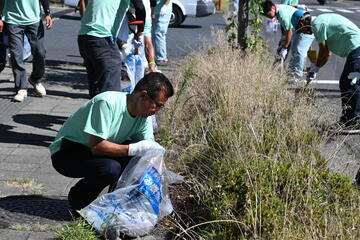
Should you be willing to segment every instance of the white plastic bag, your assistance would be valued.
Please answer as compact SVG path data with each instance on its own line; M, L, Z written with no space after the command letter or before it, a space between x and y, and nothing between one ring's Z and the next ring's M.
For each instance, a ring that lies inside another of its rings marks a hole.
M166 169L163 159L163 155L166 150L154 141L152 148L147 150L143 157L134 157L126 167L117 184L117 188L114 192L102 195L88 206L80 211L81 216L98 231L110 239L120 239L120 232L132 237L145 235L151 231L157 222L165 216L171 213L173 209L169 196L167 186L169 177L165 177Z
M266 32L276 32L278 31L278 27L279 23L277 19L276 18L270 19L267 18L266 21Z

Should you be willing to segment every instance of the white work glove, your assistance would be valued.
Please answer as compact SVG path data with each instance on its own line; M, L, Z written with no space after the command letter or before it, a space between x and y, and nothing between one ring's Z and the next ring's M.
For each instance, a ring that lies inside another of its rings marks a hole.
M133 39L133 43L132 41L134 48L140 48L142 46L142 42L139 40Z
M309 68L307 73L307 77L306 79L308 83L316 79L316 75L319 71L320 68L316 66L316 65L312 63Z
M297 4L297 9L301 9L307 11L308 9L306 5L300 4L298 6Z
M354 85L358 83L360 78L360 72L351 72L350 74L349 72L348 79L351 79L351 81L350 85Z
M288 50L286 48L282 47L281 46L278 50L278 54L281 58L285 60L286 56L288 52Z
M147 140L143 140L136 143L130 144L129 145L129 150L128 155L131 156L143 156L148 150L153 148L155 142Z

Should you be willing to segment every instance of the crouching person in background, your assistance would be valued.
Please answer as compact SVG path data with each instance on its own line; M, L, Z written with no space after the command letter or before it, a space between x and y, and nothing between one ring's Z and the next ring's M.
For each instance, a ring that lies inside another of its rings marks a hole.
M110 91L99 94L87 102L68 118L60 130L54 141L50 146L51 157L54 168L62 175L74 178L82 178L70 190L68 197L71 212L76 216L76 211L85 207L97 198L97 197L106 186L116 183L131 156L141 156L141 152L148 147L148 141L154 141L152 122L150 116L159 111L173 94L174 90L171 83L162 73L152 72L139 81L132 94ZM136 143L125 144L129 140Z

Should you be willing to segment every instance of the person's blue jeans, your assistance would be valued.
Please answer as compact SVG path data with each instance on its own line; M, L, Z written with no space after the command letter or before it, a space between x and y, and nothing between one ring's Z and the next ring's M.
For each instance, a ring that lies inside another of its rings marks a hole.
M153 41L155 49L155 57L156 61L166 61L168 60L167 56L166 37L166 36L171 15L171 10L169 13L163 14L157 14L155 15L155 19L153 20L152 31Z
M98 157L92 155L89 148L79 143L74 142L64 138L61 145L61 149L57 152L51 155L52 163L55 170L66 177L77 178L81 178L71 189L68 196L69 204L73 210L80 210L88 205L97 198L97 197L105 187L114 184L118 180L122 172L128 163L131 157L126 156L124 157Z
M354 84L351 83L353 80L348 78L348 75L353 72L360 72L360 46L358 48L352 51L347 57L344 67L343 71L340 78L339 85L341 93L342 111L342 115L340 119L340 122L346 125L351 125L356 123L360 124L360 87L359 80Z
M294 33L292 40L292 44L291 51L292 57L289 63L289 69L291 73L298 77L302 77L304 68L305 60L307 56L307 52L309 49L314 39L314 35L312 34Z

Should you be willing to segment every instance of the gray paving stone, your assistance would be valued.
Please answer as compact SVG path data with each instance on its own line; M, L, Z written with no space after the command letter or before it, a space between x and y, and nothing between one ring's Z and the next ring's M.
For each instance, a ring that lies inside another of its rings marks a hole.
M12 171L6 170L8 171L0 171L0 181L6 181L10 179L19 178L29 178L30 174L30 172L22 171L16 171L10 170Z
M0 230L0 240L28 240L30 233L26 232L11 230Z
M27 164L41 164L48 160L46 157L33 156L21 155L14 155L10 154L5 158L3 162L10 163Z
M3 171L33 171L40 168L40 163L36 164L37 163L15 163L5 162L1 162L0 165L0 172Z
M25 146L24 146L16 149L12 154L16 156L17 155L23 156L46 157L50 157L50 153L47 146L44 146L38 149L29 148Z

